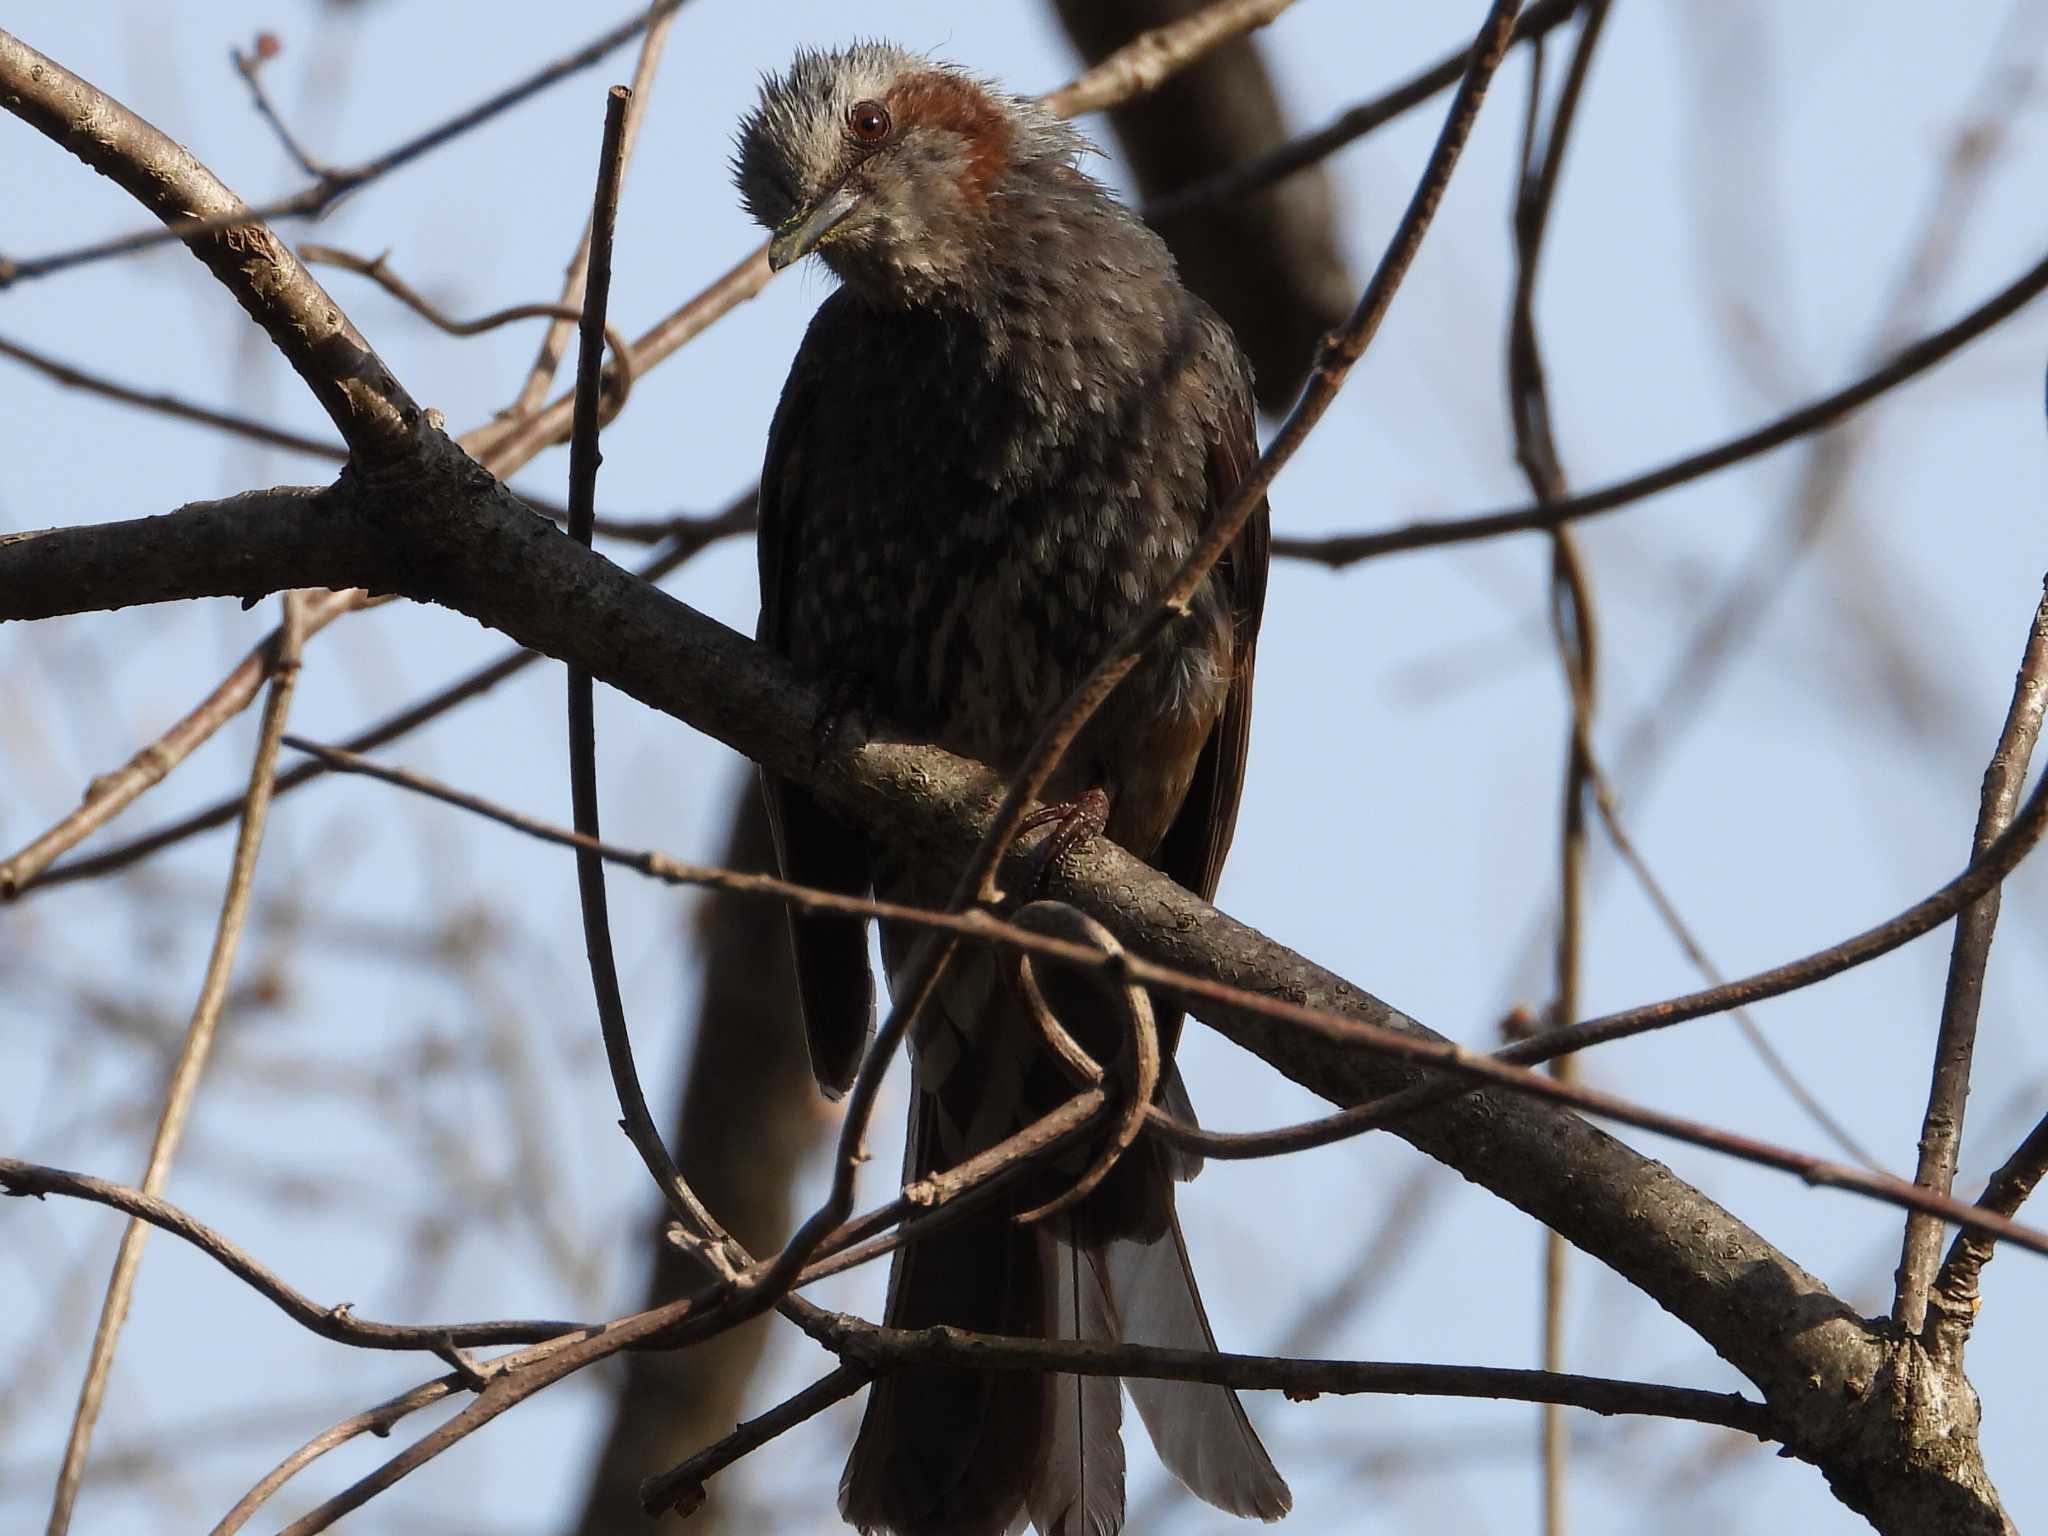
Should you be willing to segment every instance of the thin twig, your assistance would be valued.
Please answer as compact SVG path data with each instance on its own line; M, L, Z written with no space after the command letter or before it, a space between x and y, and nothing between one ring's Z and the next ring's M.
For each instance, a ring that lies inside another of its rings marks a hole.
M572 1371L621 1349L657 1342L676 1347L743 1320L758 1310L768 1266L757 1264L706 1313L702 1299L687 1299L608 1325L599 1333L552 1339L492 1365L483 1401L463 1416L468 1424L437 1432L357 1487L343 1507L323 1507L329 1518L345 1511L498 1413ZM1108 1105L1099 1091L1090 1090L985 1154L952 1173L956 1182L970 1176L992 1184L1084 1129ZM1961 1214L1961 1218L2042 1251L2048 1251L2048 1236L1893 1180L1881 1196ZM804 1284L847 1267L846 1261L870 1258L971 1207L971 1198L959 1198L879 1240L807 1267L799 1279ZM1841 1170L1755 1143L1742 1143L1742 1153L1799 1172L1811 1182L1855 1184L1853 1170ZM910 1210L948 1196L934 1187L913 1199L893 1201L884 1211L838 1230L823 1247L836 1251L875 1228L876 1219L899 1220ZM1565 1087L1538 1076L1526 1076L1526 1087L1553 1098L1565 1094ZM1686 1124L1652 1116L1653 1128L1671 1131ZM530 1376L519 1374L548 1362L547 1369ZM1584 1101L1585 1090L1572 1090L1570 1099ZM1427 1044L1396 1035L1406 1045ZM1641 1114L1621 1116L1648 1124ZM1732 1146L1743 1139L1722 1137ZM52 1192L72 1192L53 1185Z
M1452 53L1387 92L1351 107L1325 127L1300 135L1260 155L1149 201L1141 211L1148 222L1157 225L1190 212L1248 196L1325 160L1335 152L1400 117L1456 83L1470 62L1473 50L1468 47ZM1534 43L1576 12L1582 0L1538 0L1523 12L1512 39L1515 44Z
M1161 632L1182 612L1264 499L1274 479L1314 429L1373 340L1422 243L1478 115L1488 85L1507 47L1518 5L1511 0L1494 0L1480 29L1473 54L1415 190L1374 273L1345 325L1327 339L1302 395L1261 456L1143 618L1128 631L1070 695L1033 744L1024 764L1007 785L1004 802L964 875L955 903L996 901L995 870L1070 743Z
M636 372L645 373L730 311L759 294L771 279L765 239L712 283L634 341L631 348ZM564 395L532 414L497 420L476 429L461 439L464 447L502 475L511 472L500 463L523 464L546 448L567 439L573 396ZM1104 59L1086 75L1039 98L1056 111L1063 99L1078 99L1086 84L1091 107L1107 108L1157 86L1167 77L1142 61L1160 56L1148 33ZM1265 7L1236 0L1222 0L1167 28L1177 38L1170 51L1174 69L1187 68L1261 19ZM1105 96L1106 82L1115 82L1114 92Z
M1061 116L1072 117L1108 108L1157 89L1166 80L1229 41L1270 24L1295 2L1291 0L1217 0L1181 18L1138 35L1073 81L1041 98L1045 107Z
M1214 1383L1242 1391L1279 1390L1295 1401L1362 1393L1440 1396L1562 1405L1605 1414L1638 1414L1714 1425L1771 1441L1784 1437L1769 1406L1734 1394L1553 1372L1393 1362L1306 1359L1063 1339L1043 1340L985 1334L943 1326L920 1330L883 1329L853 1318L836 1319L835 1347L851 1361L705 1451L642 1486L643 1506L650 1515L666 1511L687 1515L702 1503L705 1479L860 1389L872 1376L912 1366L1023 1370Z
M1956 1236L1934 1286L1934 1297L1953 1329L1946 1348L1951 1355L1959 1351L1975 1316L1981 1271L1994 1254L1996 1240L1989 1232L1966 1228ZM2048 1172L2048 1116L2043 1117L1989 1180L1978 1204L1984 1209L2010 1217L2015 1214Z
M466 1388L468 1384L458 1372L429 1381L325 1429L289 1455L252 1487L211 1531L210 1536L234 1536L269 1498L296 1474L328 1452L365 1433L384 1437L406 1416Z
M0 356L13 358L61 386L73 388L172 417L191 421L249 440L338 463L347 459L347 450L340 443L313 438L230 413L195 404L166 393L145 391L76 368L0 337Z
M1647 862L1620 819L1618 797L1588 745L1587 758L1592 776L1593 797L1609 841L1688 960L1712 988L1726 986L1727 978L1706 951ZM1744 1006L1733 1006L1727 1012L1763 1065L1822 1132L1853 1160L1873 1171L1883 1172L1882 1165L1805 1084Z
M368 278L437 329L462 339L477 336L518 321L541 318L574 324L585 313L576 305L560 303L527 303L504 307L465 321L449 315L397 275L389 265L388 252L371 259L325 244L303 243L298 247L300 258L307 263L333 265ZM613 419L625 403L633 383L632 350L617 330L606 324L602 339L613 360L613 375L604 394L605 420Z
M153 1197L162 1189L184 1131L198 1084L209 1057L248 912L270 799L276 759L297 679L304 633L305 594L293 592L284 595L285 616L250 778L249 795L201 991L168 1082L140 1191ZM149 1225L131 1218L119 1245L59 1472L46 1529L49 1536L63 1536L68 1531L121 1330L126 1319Z
M246 795L232 795L179 821L98 854L65 862L38 874L24 875L11 889L7 881L16 861L0 864L0 901L37 889L90 879L129 865L191 837L237 820L246 804ZM485 692L542 658L538 653L520 647L454 683L419 700L350 738L345 747L354 752L368 752L399 738ZM658 581L713 542L734 534L750 532L755 525L755 497L751 491L722 512L706 517L683 515L660 521L676 541L637 572L641 580ZM303 763L277 776L274 793L281 796L329 770L323 762ZM172 738L168 736L137 756L135 763L153 771ZM65 830L65 847L70 847L111 816L111 809L89 826ZM241 705L222 704L228 714L204 722L215 729ZM199 743L177 736L180 759ZM309 616L308 635L324 609L322 604Z
M17 263L0 256L0 287L100 260L135 253L175 240L190 240L236 226L283 219L317 217L344 196L471 131L568 76L589 67L645 29L651 22L680 8L688 0L659 0L644 14L618 26L497 93L370 160L351 167L330 169L302 190L287 197L202 218L193 218Z
M540 1341L590 1329L590 1323L559 1319L507 1320L445 1324L398 1325L357 1318L350 1303L323 1305L296 1289L229 1238L156 1195L80 1173L0 1157L0 1193L16 1197L62 1196L96 1203L129 1215L135 1223L155 1227L188 1242L279 1308L297 1324L328 1340L359 1348L394 1351L432 1350L447 1346L479 1346Z
M569 536L585 546L591 545L603 395L602 374L614 233L623 169L623 133L630 92L616 85L608 92L593 210L588 273L580 330L574 428L570 445ZM626 1132L676 1217L703 1240L716 1226L675 1165L648 1110L635 1065L611 939L602 859L579 845L575 859L582 924L604 1046ZM572 666L567 671L569 763L576 832L594 840L600 831L595 759L594 684L589 671ZM713 1268L730 1277L730 1261L714 1246L705 1253Z
M1074 1207L1100 1184L1144 1130L1161 1074L1161 1053L1149 996L1143 987L1122 978L1124 947L1100 922L1062 901L1034 901L1018 911L1013 920L1018 927L1055 934L1102 951L1105 960L1094 974L1125 1023L1129 1044L1122 1057L1126 1081L1121 1085L1125 1102L1117 1122L1093 1164L1058 1197L1013 1216L1019 1224L1037 1223ZM1028 954L1019 952L1015 959L1018 990L1052 1047L1085 1087L1102 1083L1106 1073L1061 1025L1047 1003Z
M1915 1183L1944 1194L1952 1187L1958 1159L1984 981L2000 906L2000 889L1995 888L1957 917L1936 1043L1928 1102L1923 1121ZM1990 846L2012 821L2048 705L2048 589L2044 591L2029 630L2009 709L1984 777L1972 845L1974 854ZM1892 1317L1908 1335L1922 1332L1942 1239L1941 1223L1915 1213L1906 1220Z
M1531 505L1440 520L1420 520L1382 531L1314 538L1275 538L1274 553L1339 567L1385 555L1550 528L1615 510L1772 451L1841 420L1883 394L1923 374L2012 316L2048 289L2048 258L2043 259L1957 321L1900 350L1891 360L1838 389L1745 434L1600 489L1566 498L1552 506Z
M2003 881L2048 830L2048 779L2041 781L2011 825L1982 857L1934 892L1897 915L1850 938L1795 960L1710 989L1542 1032L1501 1050L1490 1061L1535 1065L1559 1055L1634 1036L1803 989L1873 960L1939 927ZM1205 1155L1227 1159L1271 1156L1326 1144L1387 1125L1469 1091L1460 1085L1427 1082L1310 1122L1273 1131L1231 1135L1207 1131L1169 1138ZM1226 999L1217 983L1177 988L1184 997ZM1157 983L1145 961L1133 960L1133 968L1145 981ZM1271 1005L1254 1011L1295 1017L1293 1008ZM1471 1053L1450 1046L1448 1054L1461 1061ZM1887 1184L1898 1183L1874 1172L1870 1176Z
M1560 1373L1472 1366L1276 1357L1110 1342L1029 1339L976 1333L945 1326L914 1330L887 1329L847 1317L841 1321L835 1347L876 1372L913 1365L1049 1371L1088 1376L1114 1376L1212 1383L1244 1391L1279 1391L1298 1401L1326 1394L1376 1393L1466 1397L1525 1402L1556 1402L1600 1413L1629 1413L1688 1420L1732 1429L1771 1441L1785 1434L1767 1405L1733 1394Z
M286 153L303 173L317 183L328 181L336 174L333 169L315 160L294 135L271 99L261 79L261 67L280 51L276 37L269 33L261 33L248 53L232 47L229 56L234 67L248 85L257 113L271 129Z
M654 82L676 14L656 2L650 6L651 16L629 85L631 93L621 151L626 164L630 165ZM523 386L505 414L511 420L532 413L542 402L554 378L574 329L574 318L550 323ZM579 313L585 288L592 232L588 219L576 250L567 267L559 302Z
M717 1288L711 1298L686 1298L614 1321L592 1337L551 1340L494 1363L491 1378L474 1403L286 1529L282 1536L310 1536L374 1497L512 1407L570 1375L630 1347L682 1347L751 1319L775 1300L792 1301L776 1278L783 1266L780 1255L772 1262L755 1262L730 1285ZM1101 1094L1091 1090L971 1162L981 1167L989 1180L1021 1169L1022 1160L1047 1144L1039 1138L1042 1127L1064 1120L1069 1135L1083 1129L1106 1104ZM970 1205L964 1200L930 1212L888 1237L900 1242L964 1214ZM831 1327L829 1317L808 1307L808 1322L815 1338ZM805 1284L829 1270L822 1262L790 1277ZM828 1235L820 1250L850 1239L851 1227ZM886 1241L870 1245L870 1257L895 1245ZM1023 1149L1006 1154L1004 1146Z
M1650 703L1631 721L1614 756L1615 778L1639 791L1682 734L1706 716L1701 701L1758 636L1769 631L1766 614L1792 587L1793 576L1837 517L1853 502L1847 494L1858 446L1868 441L1873 418L1863 416L1817 436L1807 445L1784 513L1695 626ZM1861 349L1857 368L1879 365L1920 328L1952 268L2007 131L2007 120L2025 104L2032 70L2013 65L2038 53L2040 28L2048 11L2025 0L2014 0L1988 52L1983 78L1973 97L1983 103L1973 120L1956 129L1920 230L1876 312L1871 336ZM1895 664L1909 669L1910 657L1893 646ZM1882 649L1887 639L1878 631L1871 648ZM1911 681L1897 691L1910 694Z
M11 898L37 879L53 860L112 819L251 703L265 681L278 675L285 662L285 636L281 628L252 650L232 673L198 706L120 768L94 779L79 807L0 865L0 902ZM348 610L353 593L325 593L303 604L300 639L308 638Z
M1251 1133L1218 1132L1182 1125L1155 1107L1147 1114L1150 1127L1173 1144L1209 1156L1235 1160L1288 1154L1378 1129L1462 1095L1476 1082L1500 1085L1789 1171L1808 1180L1958 1220L1975 1208L1876 1172L1858 1170L1726 1134L1583 1088L1518 1070L1568 1052L1674 1025L1824 981L1938 927L2007 875L2048 827L2048 781L2043 781L2001 839L1956 878L1894 919L1822 951L1720 987L1541 1033L1486 1057L1453 1042L1424 1038L1195 976L1130 953L1114 964L1136 982L1172 993L1198 1007L1205 1001L1307 1028L1356 1047L1438 1069L1465 1082L1429 1082L1302 1125ZM419 776L293 738L292 746L321 755L334 766L430 795L557 844L591 847L604 857L660 879L788 901L800 909L894 921L959 941L987 941L1083 968L1111 965L1101 951L1006 923L980 908L957 912L928 910L794 885L774 877L716 870L590 841ZM788 1260L783 1278L800 1266Z
M1553 506L1567 494L1567 481L1553 433L1546 375L1534 314L1538 270L1568 142L1608 8L1606 0L1591 0L1547 130L1542 118L1544 44L1533 44L1520 169L1513 210L1515 277L1505 363L1516 457L1538 505ZM1587 855L1587 802L1593 775L1591 740L1598 671L1597 629L1587 573L1572 532L1561 525L1551 530L1550 610L1569 703L1559 848L1559 913L1553 960L1553 1020L1562 1023L1578 1018L1583 945L1584 878ZM1543 1235L1541 1364L1549 1373L1562 1371L1565 1358L1565 1306L1570 1247L1561 1233L1547 1228ZM1558 1404L1546 1403L1541 1412L1542 1517L1545 1536L1564 1536L1569 1425ZM1561 1082L1576 1078L1578 1057L1569 1054L1549 1064Z
M166 226L180 231L188 249L236 299L314 396L348 446L359 470L371 473L417 462L429 442L420 431L426 415L318 282L269 227L251 222L243 200L174 139L92 84L0 29L0 106L125 191Z
M639 1491L644 1511L654 1516L665 1511L688 1517L706 1501L705 1480L784 1433L854 1394L871 1380L873 1372L864 1367L844 1364L767 1412L745 1422L730 1435L665 1472L645 1479Z

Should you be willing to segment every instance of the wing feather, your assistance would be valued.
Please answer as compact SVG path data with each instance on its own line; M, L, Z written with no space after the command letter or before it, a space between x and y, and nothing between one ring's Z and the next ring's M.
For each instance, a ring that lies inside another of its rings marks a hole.
M791 908L789 922L799 996L813 1073L828 1096L837 1097L851 1085L874 1025L874 1000L864 921L850 918L800 913ZM785 657L789 655L788 608L796 551L801 545L807 474L816 472L804 453L808 424L818 392L816 368L806 362L813 338L808 335L786 384L771 427L761 484L758 550L762 609L757 638ZM833 818L808 792L764 768L761 779L780 872L787 880L853 895L866 895L871 882L866 850L862 835Z
M1186 797L1164 836L1154 862L1165 874L1206 900L1213 900L1236 826L1248 755L1256 645L1266 591L1271 541L1269 507L1263 496L1212 573L1232 620L1230 675L1224 706L1199 755ZM1259 457L1249 372L1224 330L1223 366L1236 368L1208 458L1208 504L1205 523L1223 514ZM1160 1009L1157 1022L1162 1052L1170 1058L1177 1043L1182 1014L1170 1008Z

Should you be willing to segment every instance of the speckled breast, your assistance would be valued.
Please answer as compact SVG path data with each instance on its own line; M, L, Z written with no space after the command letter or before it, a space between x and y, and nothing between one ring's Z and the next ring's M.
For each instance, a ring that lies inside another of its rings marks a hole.
M808 672L858 679L883 717L998 768L1012 764L1088 668L1140 617L1189 549L1206 506L1204 437L1195 424L1175 421L1144 391L1078 401L1040 387L1027 368L990 357L987 347L927 317L869 313L830 328L819 409L810 426L788 620L792 660ZM1169 745L1150 736L1205 734L1222 702L1216 650L1227 656L1227 622L1212 591L1120 690L1064 779L1125 779L1129 758Z

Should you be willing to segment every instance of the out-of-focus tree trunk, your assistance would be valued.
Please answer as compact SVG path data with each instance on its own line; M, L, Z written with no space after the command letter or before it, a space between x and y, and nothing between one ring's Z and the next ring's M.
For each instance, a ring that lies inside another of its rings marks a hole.
M669 1140L679 1166L709 1208L755 1253L770 1251L788 1234L792 1174L832 1120L812 1081L798 1023L784 914L773 902L713 896L698 907L695 941L704 961L695 1038ZM742 1415L742 1398L776 1318L771 1316L683 1351L629 1353L607 1436L577 1530L584 1536L616 1536L648 1527L636 1493L641 1481L726 1434ZM754 776L749 772L739 784L723 865L746 870L773 868L772 847ZM663 1303L703 1282L707 1274L672 1244L658 1241L645 1304ZM720 1505L715 1484L708 1503L691 1521L692 1535L717 1528Z
M1283 410L1299 392L1320 337L1343 321L1357 295L1339 247L1329 180L1318 166L1252 195L1185 213L1159 223L1186 280L1229 321L1256 369L1258 402L1267 411ZM1156 91L1112 110L1109 118L1143 196L1157 199L1274 146L1289 136L1276 91L1257 43L1246 37L1224 46ZM1074 44L1091 64L1142 31L1171 22L1201 8L1205 0L1054 0L1054 8Z

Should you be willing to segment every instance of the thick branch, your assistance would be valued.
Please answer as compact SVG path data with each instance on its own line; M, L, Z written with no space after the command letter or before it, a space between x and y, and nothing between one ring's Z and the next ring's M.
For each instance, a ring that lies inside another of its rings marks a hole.
M231 553L218 528L230 504L203 505L141 524L155 554L147 563L123 558L121 526L59 531L0 545L0 616L19 616L34 596L17 574L37 541L90 547L92 589L113 598L245 594L261 567L279 588L351 581L449 605L539 651L583 664L607 683L810 785L839 812L868 825L884 840L960 861L992 808L997 786L972 765L925 747L847 740L818 761L813 737L818 701L775 657L569 539L451 452L438 454L438 470L401 491L369 491L347 478L322 498L324 546L301 546L287 525L264 521ZM1807 1395L1814 1372L1840 1392L1843 1372L1874 1347L1853 1313L1746 1227L1663 1170L1572 1116L1481 1092L1400 1132L1614 1265L1698 1330L1765 1390ZM1225 917L1101 839L1055 869L1056 894L1089 911L1132 947L1192 973L1407 1031L1421 1027L1378 1000ZM1417 1075L1272 1021L1209 1007L1210 1022L1326 1098L1348 1106L1409 1085ZM320 547L347 556L347 573L323 569ZM199 530L188 547L175 534L187 521Z

